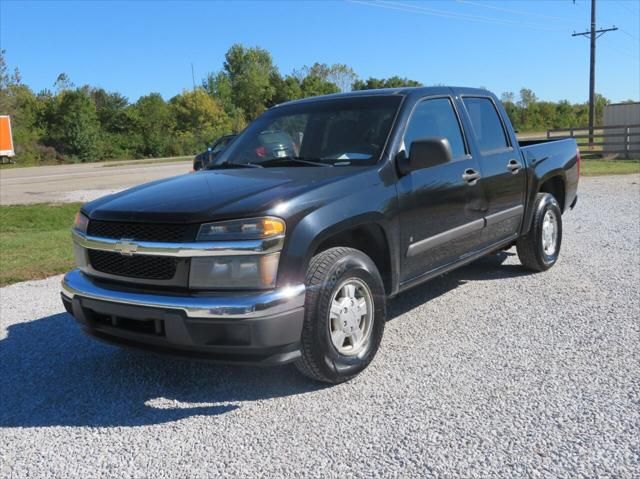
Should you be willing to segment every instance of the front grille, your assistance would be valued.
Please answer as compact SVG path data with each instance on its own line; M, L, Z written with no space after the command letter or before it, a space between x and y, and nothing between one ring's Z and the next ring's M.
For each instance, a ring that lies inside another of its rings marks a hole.
M96 250L89 250L88 253L90 265L97 271L114 275L135 278L162 280L169 280L175 276L177 264L177 259L170 257L137 255L131 256L124 256L119 253L108 252Z
M142 241L171 242L177 242L190 241L192 238L185 238L189 230L189 225L175 224L139 223L90 220L87 233L91 236L120 239L130 239Z

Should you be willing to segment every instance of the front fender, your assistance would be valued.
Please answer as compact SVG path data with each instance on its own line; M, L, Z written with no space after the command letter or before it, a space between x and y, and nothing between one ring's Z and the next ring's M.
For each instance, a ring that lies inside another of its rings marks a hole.
M397 205L397 198L394 184L386 186L381 182L371 187L352 188L348 194L324 203L315 209L306 213L287 234L287 239L281 256L278 280L279 285L300 283L304 281L309 262L321 244L328 239L338 234L363 225L374 224L380 226L386 238L391 258L392 285L397 284L399 229L395 212Z

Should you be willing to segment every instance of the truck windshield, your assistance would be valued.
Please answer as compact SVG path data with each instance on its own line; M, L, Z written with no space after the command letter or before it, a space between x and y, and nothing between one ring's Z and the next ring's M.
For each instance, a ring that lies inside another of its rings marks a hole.
M402 98L397 95L352 97L313 101L281 106L270 109L258 118L219 155L207 169L232 167L236 165L263 167L281 166L322 166L363 165L374 164L380 158Z

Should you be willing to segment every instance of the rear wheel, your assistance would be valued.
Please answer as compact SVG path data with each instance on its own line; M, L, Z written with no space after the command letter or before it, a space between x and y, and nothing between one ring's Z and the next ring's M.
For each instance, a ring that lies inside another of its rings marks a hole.
M544 271L552 267L558 260L562 238L562 214L557 200L550 193L539 193L536 197L534 217L530 231L524 236L518 239L516 244L518 255L523 266L534 271Z
M317 255L311 260L306 277L305 317L301 344L302 356L296 363L296 367L304 374L316 380L332 383L339 383L350 379L366 368L376 354L383 334L386 317L386 306L383 282L373 261L361 251L350 248L339 247L327 250Z

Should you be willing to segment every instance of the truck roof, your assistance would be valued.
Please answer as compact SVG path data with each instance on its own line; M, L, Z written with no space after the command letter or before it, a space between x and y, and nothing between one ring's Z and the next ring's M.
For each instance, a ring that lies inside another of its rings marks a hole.
M299 104L341 98L347 98L363 96L391 96L395 95L406 96L412 95L419 96L438 95L456 93L454 94L481 95L485 95L495 96L486 89L465 87L445 86L430 86L428 87L409 87L389 88L361 90L309 97L302 99L289 101L277 105L273 108L284 105Z

